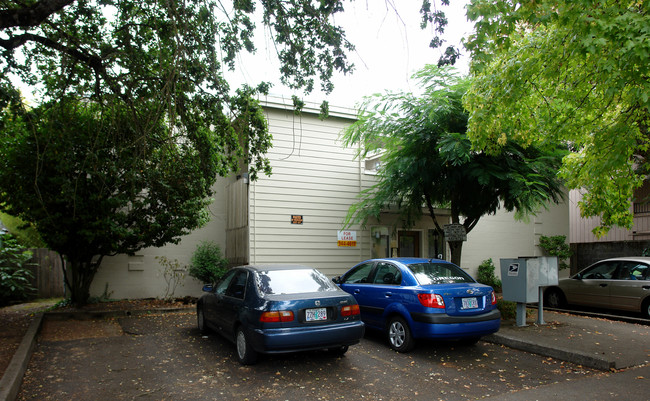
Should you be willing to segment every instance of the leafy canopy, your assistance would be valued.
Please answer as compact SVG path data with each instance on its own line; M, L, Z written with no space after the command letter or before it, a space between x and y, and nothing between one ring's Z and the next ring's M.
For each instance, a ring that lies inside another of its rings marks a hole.
M351 207L345 224L360 223L365 224L370 218L381 219L381 213L396 207L402 221L409 225L423 215L423 205L439 232L443 233L438 208L450 209L452 223L462 224L467 232L471 231L483 215L495 213L501 207L522 215L536 212L550 202L558 202L561 197L560 182L556 175L562 153L554 149L545 151L534 146L524 147L511 140L497 155L474 150L466 132L468 115L462 104L462 100L471 82L467 79L461 78L450 69L428 66L415 75L420 81L423 94L397 93L376 96L365 99L358 120L344 132L344 143L348 146L361 145L359 156L363 157L376 152L382 153L376 184L362 192L359 201ZM461 243L452 244L452 262L459 264Z
M646 1L593 1L589 0L518 2L498 0L473 0L468 8L468 17L475 22L476 32L465 44L472 53L472 69L476 77L466 97L466 105L470 112L469 135L477 147L495 152L512 140L527 145L545 146L566 143L573 151L563 159L561 174L570 189L583 189L584 196L580 204L583 217L600 216L602 224L594 232L602 236L613 225L630 228L632 224L630 205L635 189L641 185L647 173L648 127L650 119L650 19Z

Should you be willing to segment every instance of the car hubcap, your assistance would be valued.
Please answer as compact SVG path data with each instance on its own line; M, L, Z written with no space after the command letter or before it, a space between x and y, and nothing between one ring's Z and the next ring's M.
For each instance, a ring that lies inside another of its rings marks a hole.
M244 358L246 351L246 340L243 331L239 331L237 335L237 349L239 357L242 359Z
M405 337L405 330L403 326L398 322L392 322L389 332L389 336L391 344L396 347L400 347L403 345Z

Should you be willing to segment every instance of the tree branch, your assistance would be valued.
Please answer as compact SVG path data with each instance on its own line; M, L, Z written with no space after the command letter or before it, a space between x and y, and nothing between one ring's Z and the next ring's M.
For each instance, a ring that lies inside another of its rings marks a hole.
M39 25L51 15L59 11L76 0L42 0L28 7L0 10L0 29L5 29L13 27L34 27Z

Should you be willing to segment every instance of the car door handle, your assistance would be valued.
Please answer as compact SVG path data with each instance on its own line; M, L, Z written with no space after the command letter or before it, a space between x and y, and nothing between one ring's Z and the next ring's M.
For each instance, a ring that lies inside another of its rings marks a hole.
M646 290L650 289L650 286L649 285L645 285L641 287L645 290Z
M392 297L392 293L390 292L386 292L385 295L386 298L388 298Z
M360 290L359 289L355 289L354 292L354 294L359 294L360 292Z

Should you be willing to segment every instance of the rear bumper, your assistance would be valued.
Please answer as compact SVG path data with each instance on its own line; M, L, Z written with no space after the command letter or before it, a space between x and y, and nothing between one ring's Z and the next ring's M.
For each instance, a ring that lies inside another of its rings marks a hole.
M339 347L357 344L363 336L365 331L365 324L359 320L333 325L290 328L268 329L253 329L250 337L253 348L258 352L265 353L281 353Z
M446 314L430 314L416 313L410 314L414 322L412 329L413 336L417 338L429 338L452 339L480 337L494 333L499 330L501 321L501 315L498 309L494 310L484 314L469 316L450 316Z

